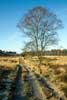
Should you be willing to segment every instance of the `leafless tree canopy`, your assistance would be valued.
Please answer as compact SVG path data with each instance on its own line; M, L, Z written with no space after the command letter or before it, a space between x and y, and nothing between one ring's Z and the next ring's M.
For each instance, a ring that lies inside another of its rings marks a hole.
M58 17L47 9L43 7L39 7L41 6L37 7L36 7L31 10L29 10L27 14L22 18L18 24L18 26L26 36L30 37L28 38L31 40L27 42L25 46L25 49L32 50L37 52L39 51L43 51L41 52L45 51L46 48L50 46L56 45L58 41L57 31L60 27L61 29L62 24L61 20L57 18Z

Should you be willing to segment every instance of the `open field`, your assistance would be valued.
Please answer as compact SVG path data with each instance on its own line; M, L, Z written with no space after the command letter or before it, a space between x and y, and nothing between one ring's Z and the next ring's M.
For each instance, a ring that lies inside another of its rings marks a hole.
M67 56L46 56L48 57L43 57L42 65L40 67L42 71L42 73L41 74L47 78L50 82L54 84L57 88L58 89L63 92L66 97L67 97ZM39 73L39 68L37 67L38 65L38 61L37 57L33 57L31 58L25 59L26 64L30 66L31 66L31 70L34 70Z
M19 57L17 56L18 57L8 56L1 56L0 59L0 67L13 68L18 64L19 64Z
M41 73L40 72L38 64L38 60L37 57L27 57L23 58L23 56L20 62L19 57L0 57L0 69L3 69L1 70L0 71L2 74L0 76L0 81L4 79L5 79L6 82L6 78L4 78L7 77L7 79L11 80L12 82L11 84L14 84L14 86L12 85L13 88L11 89L15 88L14 89L14 91L16 91L17 93L17 91L21 92L22 91L23 96L24 94L24 98L28 98L23 100L38 100L40 99L35 99L35 97L36 96L40 98L39 96L41 93L42 97L43 98L44 98L44 94L48 95L47 96L48 98L51 92L47 91L47 90L46 86L44 86L43 80L44 82L48 82L44 79L45 77L51 84L52 82L52 88L53 86L55 90L59 91L60 96L61 95L65 95L66 99L67 97L67 56L46 56L48 57L43 57L41 67L40 65ZM15 69L17 64L19 64L19 62L22 63L23 66L27 65L27 68L29 68L30 71L29 72L27 71L28 72L24 71L27 69L24 69L20 72L18 70L18 74L17 71ZM32 89L32 86L35 94L36 95L34 97L31 93ZM59 100L55 98L54 98L50 98L50 100ZM12 92L12 99L14 94ZM17 98L17 94L16 96L14 96L14 98ZM41 80L41 74L43 77ZM20 83L19 85L19 80L21 80ZM35 78L37 80L32 80ZM44 83L46 84L50 85L48 83ZM38 79L37 77L39 77L39 81ZM14 99L12 100L16 100L18 99ZM37 73L37 75L34 74ZM29 78L30 76L31 78L31 79ZM7 90L8 92L10 91L8 90ZM43 88L45 87L45 89ZM12 91L13 91L13 90L10 90ZM18 75L20 76L17 76ZM9 97L10 99L10 96Z

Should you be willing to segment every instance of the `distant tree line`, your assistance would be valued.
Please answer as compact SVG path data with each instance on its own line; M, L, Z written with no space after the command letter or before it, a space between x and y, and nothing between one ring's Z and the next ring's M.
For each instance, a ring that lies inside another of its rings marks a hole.
M0 50L0 56L16 56L18 54L16 52L8 51L4 51Z
M58 49L51 49L53 50L48 50L44 52L43 51L43 56L67 56L67 49L62 49L64 50ZM31 51L33 52L29 51L31 52L27 51L29 52L26 51L24 52L20 55L25 56L29 55L36 56L37 54L38 53ZM41 51L37 52L40 53L41 53Z

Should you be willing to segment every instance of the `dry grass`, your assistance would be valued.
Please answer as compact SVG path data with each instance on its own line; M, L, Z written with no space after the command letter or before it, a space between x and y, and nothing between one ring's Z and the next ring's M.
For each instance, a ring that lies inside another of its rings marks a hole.
M40 67L42 71L42 75L48 78L50 82L51 81L60 91L64 91L63 92L67 98L67 56L46 56L48 57L43 57L42 64ZM19 64L19 57L0 57L0 67L10 68L14 69L12 68L15 68L16 64ZM27 58L23 59L25 64L26 64L31 68L29 69L34 70L38 72L39 74L39 70L38 61L37 57L31 57L33 58L29 57L28 58L26 57Z
M0 57L0 67L9 68L14 68L16 65L17 64L19 63L19 57Z
M42 71L42 75L48 78L60 91L64 91L63 92L67 98L67 56L46 56L48 57L43 57L42 64L40 67ZM39 72L38 68L39 70L38 66L39 68L38 64L38 60L37 57L31 57L33 58L29 58L27 59L26 57L25 62L25 63L30 66L31 66L31 70L35 70L35 71Z

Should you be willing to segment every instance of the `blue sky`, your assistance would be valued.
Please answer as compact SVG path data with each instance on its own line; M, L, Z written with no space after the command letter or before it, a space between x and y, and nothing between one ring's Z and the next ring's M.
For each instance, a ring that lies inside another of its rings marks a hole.
M47 9L53 12L61 19L63 23L64 29L62 29L58 32L59 34L60 41L59 43L59 47L66 48L67 48L67 0L0 0L0 49L5 50L9 50L19 52L21 52L21 49L24 45L25 38L22 34L22 33L16 26L19 21L29 9L30 9L34 8L32 7L41 6L49 8Z

